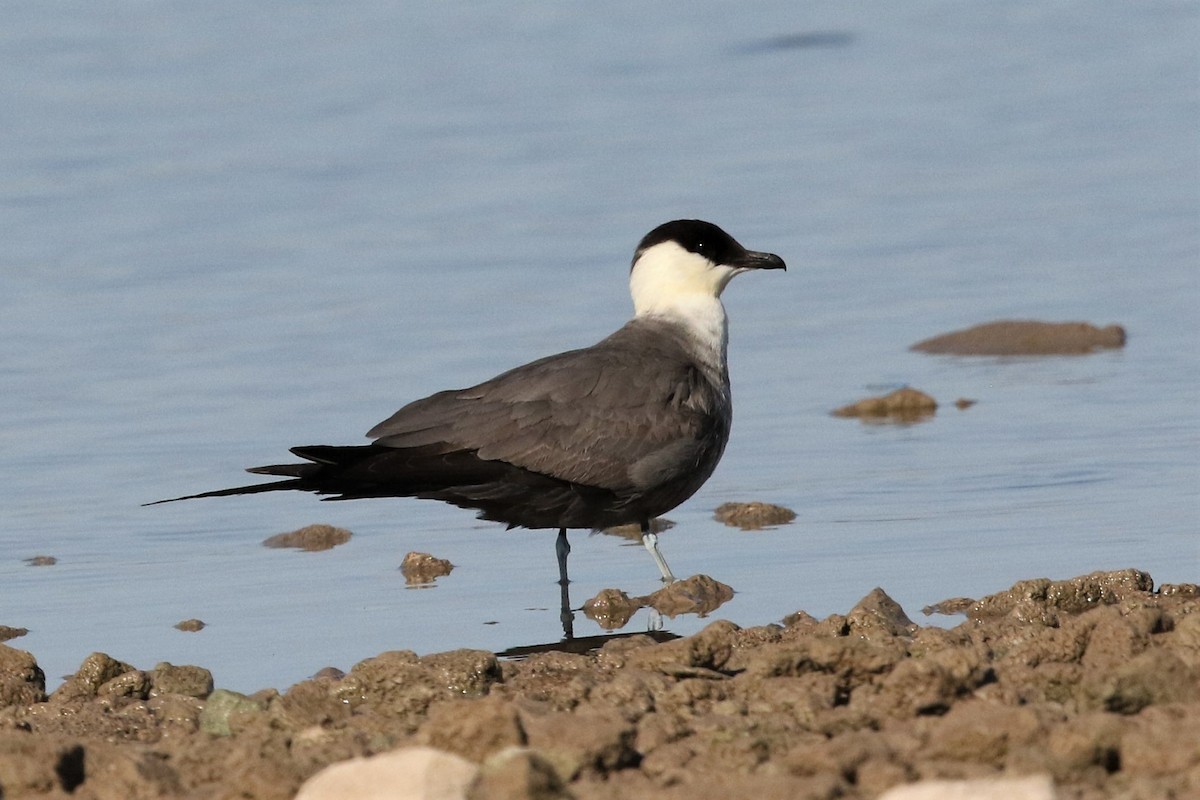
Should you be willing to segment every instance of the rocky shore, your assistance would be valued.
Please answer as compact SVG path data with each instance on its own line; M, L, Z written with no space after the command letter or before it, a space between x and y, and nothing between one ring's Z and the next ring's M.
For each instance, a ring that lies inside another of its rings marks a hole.
M199 666L135 667L95 653L50 696L33 654L0 644L0 798L245 798L338 797L338 775L321 770L352 758L342 777L404 762L388 797L648 799L652 798L875 798L902 785L937 779L1027 779L1011 784L1060 798L1200 798L1200 588L1190 583L1155 587L1149 574L1130 569L1061 581L1029 580L978 601L961 599L942 608L964 612L967 620L952 629L917 625L880 589L873 590L849 613L816 620L800 610L778 624L746 629L718 620L693 637L660 643L647 636L617 636L589 653L546 652L517 661L465 650L422 656L399 650L365 660L344 674L332 669L280 692L271 688L248 696L214 688L210 673ZM415 761L430 765L448 794L404 794L424 778Z

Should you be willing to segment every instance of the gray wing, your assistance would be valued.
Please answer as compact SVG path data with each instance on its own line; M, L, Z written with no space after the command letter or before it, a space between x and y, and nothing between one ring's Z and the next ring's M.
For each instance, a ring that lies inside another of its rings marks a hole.
M676 479L719 456L728 433L727 394L705 378L701 370L677 347L628 348L615 336L591 348L563 353L524 365L471 388L441 392L409 404L367 433L381 445L399 448L436 446L449 450L472 449L483 459L502 461L571 482L620 491L638 490Z

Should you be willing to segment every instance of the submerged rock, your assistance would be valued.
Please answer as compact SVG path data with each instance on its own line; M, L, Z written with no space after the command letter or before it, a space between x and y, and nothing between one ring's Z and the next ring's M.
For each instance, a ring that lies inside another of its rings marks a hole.
M933 397L918 390L906 387L882 396L866 398L855 403L835 409L832 414L839 417L855 417L870 421L890 421L906 423L921 421L934 414L937 408L937 402Z
M22 627L20 628L0 625L0 642L8 641L12 639L19 638L28 634L28 629Z
M760 530L764 528L790 523L796 518L796 513L786 507L755 501L742 503L728 502L721 505L714 511L714 518L730 527L737 527L743 530Z
M734 589L706 575L696 575L685 579L671 582L652 594L632 598L621 590L612 588L602 590L595 596L584 603L583 610L586 615L606 630L614 630L624 627L640 608L650 607L671 618L683 614L696 614L702 618L733 598Z
M1098 350L1123 347L1126 341L1126 332L1119 324L1100 328L1087 322L1071 322L1055 323L1036 321L1004 321L987 323L926 339L911 346L910 350L937 354L997 356L1030 355L1074 355L1091 353Z
M695 575L686 579L672 582L652 594L639 599L643 605L649 606L670 618L683 614L696 614L702 618L733 598L734 591L731 587L706 575Z
M282 533L269 537L263 541L263 545L270 548L295 548L310 552L328 550L345 543L352 537L352 533L348 530L324 524L314 524L286 533Z
M625 626L636 612L643 606L640 598L632 598L622 590L613 588L602 589L596 596L584 602L582 609L585 615L606 630L616 630Z
M448 560L435 557L429 553L415 552L406 553L401 565L400 569L405 578L406 584L410 586L429 586L438 578L450 574L454 567Z

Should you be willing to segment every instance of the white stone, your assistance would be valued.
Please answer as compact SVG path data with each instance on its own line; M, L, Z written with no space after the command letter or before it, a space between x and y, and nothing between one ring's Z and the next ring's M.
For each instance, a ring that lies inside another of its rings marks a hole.
M879 800L1056 800L1057 794L1049 775L1020 777L1005 777L970 780L930 780L894 787L880 796Z
M467 790L479 769L476 765L454 754L427 747L408 747L366 758L357 758L330 765L304 783L295 800L464 800Z

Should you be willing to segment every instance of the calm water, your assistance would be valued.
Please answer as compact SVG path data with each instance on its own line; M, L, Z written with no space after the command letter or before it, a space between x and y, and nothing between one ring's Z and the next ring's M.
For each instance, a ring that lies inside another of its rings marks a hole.
M743 276L727 290L736 414L733 440L715 477L671 518L662 546L677 575L710 574L739 591L716 615L750 626L794 612L841 613L878 584L910 610L953 595L982 596L1022 578L1138 566L1160 581L1200 581L1200 364L1200 187L1196 3L906 3L606 4L478 3L403 9L389 2L248 7L245 3L76 3L23 5L0 30L0 452L0 623L32 630L11 644L33 651L53 679L98 649L146 668L161 660L210 666L220 685L243 690L279 685L389 649L507 648L560 638L552 532L506 532L461 510L412 500L321 504L312 495L268 495L143 508L141 502L243 482L242 467L278 461L292 444L351 443L404 402L445 387L468 385L536 356L596 341L628 318L627 267L633 245L653 225L682 215L713 219L751 247L783 254L790 272ZM933 334L1001 317L1122 323L1131 335L1126 349L1082 358L962 359L913 355L907 345ZM639 545L575 533L571 588L576 605L607 586L640 595L657 587L655 567ZM868 426L828 416L833 407L908 383L936 395L944 410L920 426ZM711 509L728 500L766 500L796 509L794 525L747 534L711 521ZM262 538L318 521L353 529L349 545L318 554L263 549ZM458 568L431 590L406 591L397 565L414 548L450 559ZM665 625L684 634L708 623L686 616ZM191 616L210 624L198 635L171 628ZM30 568L23 558L56 555L56 567ZM980 401L966 412L951 406L962 395ZM577 635L600 633L580 616Z

